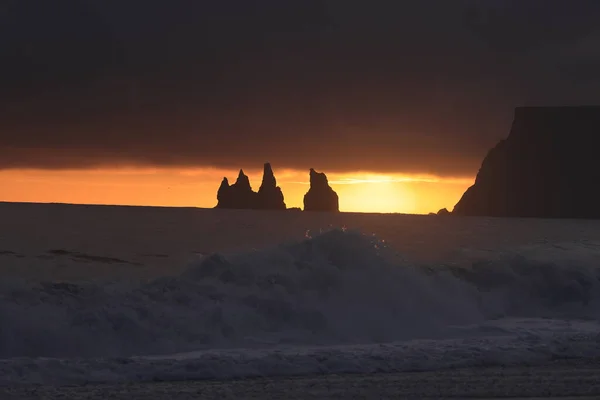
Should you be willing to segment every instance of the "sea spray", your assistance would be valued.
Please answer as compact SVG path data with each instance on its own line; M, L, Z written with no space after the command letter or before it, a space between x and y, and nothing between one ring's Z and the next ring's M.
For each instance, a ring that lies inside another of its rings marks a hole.
M576 257L563 264L557 255L552 262L536 259L531 251L476 262L468 268L433 265L424 268L408 263L377 237L354 231L332 229L299 241L248 252L208 255L194 262L184 273L134 285L79 284L59 282L43 282L33 285L3 286L0 296L0 357L120 357L231 348L261 348L280 345L312 345L367 344L415 340L455 338L468 330L475 335L479 326L487 335L486 320L511 317L581 319L597 317L599 288L596 247L575 248ZM501 334L510 334L510 327L502 327ZM545 253L549 249L541 245L537 252Z

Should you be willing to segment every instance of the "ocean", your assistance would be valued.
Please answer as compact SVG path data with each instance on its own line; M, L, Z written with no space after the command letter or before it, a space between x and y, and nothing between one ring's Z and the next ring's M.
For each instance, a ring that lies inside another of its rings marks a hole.
M411 373L431 374L468 369L523 368L555 362L593 363L600 355L600 221L520 219L385 214L280 212L209 209L0 203L0 387L110 385L212 381L237 382L241 379L307 379Z

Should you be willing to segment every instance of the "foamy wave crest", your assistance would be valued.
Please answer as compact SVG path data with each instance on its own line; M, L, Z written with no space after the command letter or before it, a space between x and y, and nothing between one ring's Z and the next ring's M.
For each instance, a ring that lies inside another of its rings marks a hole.
M27 358L0 360L0 385L31 384L66 384L196 380L291 376L325 374L376 373L415 371L431 371L449 368L523 365L547 362L553 360L600 356L600 343L596 325L594 332L586 331L575 334L547 335L532 334L495 338L470 338L458 340L429 340L372 345L306 347L205 351L161 357L101 358L75 358L65 359Z
M565 243L563 244L546 244L521 248L498 255L494 259L480 260L472 263L469 268L449 268L456 277L477 288L482 310L486 318L510 316L600 319L600 245L589 243Z
M263 348L276 345L368 344L419 339L449 339L484 333L507 334L516 329L512 326L486 326L490 318L557 316L568 318L596 317L598 312L599 274L596 261L599 249L578 247L571 253L579 256L564 263L532 257L530 253L546 252L549 246L475 263L471 268L448 266L415 266L404 260L376 237L351 231L331 230L300 242L283 244L273 248L238 254L212 254L196 262L183 274L133 286L45 282L34 286L3 286L0 301L0 358L19 357L128 357L134 355L162 354L220 348Z

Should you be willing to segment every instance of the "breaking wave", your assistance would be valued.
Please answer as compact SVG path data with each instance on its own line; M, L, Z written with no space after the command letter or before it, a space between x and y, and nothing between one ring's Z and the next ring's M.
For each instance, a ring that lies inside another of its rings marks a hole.
M136 284L118 282L113 284L44 282L35 285L3 283L0 292L0 366L2 382L16 379L28 382L60 377L67 381L141 379L193 379L272 374L336 372L371 372L377 370L432 369L459 365L506 362L508 356L519 353L522 361L561 356L600 355L597 339L600 290L599 246L592 244L546 245L516 250L511 254L498 254L494 259L469 261L469 265L415 265L404 259L379 238L353 231L333 230L293 243L286 243L272 248L237 254L211 254L196 261L182 274ZM89 368L102 369L105 373L90 378ZM184 361L173 353L187 353Z

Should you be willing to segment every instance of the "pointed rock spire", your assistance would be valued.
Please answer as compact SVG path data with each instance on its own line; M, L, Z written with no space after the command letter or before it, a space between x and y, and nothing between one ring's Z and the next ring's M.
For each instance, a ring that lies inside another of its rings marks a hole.
M263 176L261 186L259 190L259 191L263 189L263 188L272 187L277 187L276 180L271 166L268 162L264 164Z
M221 183L219 190L221 190L223 188L228 188L230 186L228 180L228 178L226 177L224 177Z
M284 197L280 187L277 186L275 177L270 163L265 163L264 168L262 182L258 192L257 208L262 209L286 210L286 205L284 201Z
M216 208L226 208L225 204L226 205L230 203L230 186L227 178L225 177L224 177L221 183L217 193L217 198L218 202L216 206Z
M234 186L242 188L251 188L250 182L248 177L243 171L243 169L240 169L236 182L235 181Z

